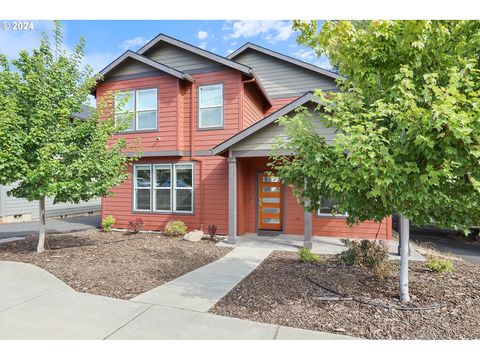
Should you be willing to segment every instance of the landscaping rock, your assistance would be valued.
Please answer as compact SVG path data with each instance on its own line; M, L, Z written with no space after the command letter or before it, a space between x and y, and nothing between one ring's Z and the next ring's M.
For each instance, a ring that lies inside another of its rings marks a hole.
M197 230L193 230L195 231L188 232L188 233L184 235L183 239L188 241L195 242L200 241L204 235L203 231Z

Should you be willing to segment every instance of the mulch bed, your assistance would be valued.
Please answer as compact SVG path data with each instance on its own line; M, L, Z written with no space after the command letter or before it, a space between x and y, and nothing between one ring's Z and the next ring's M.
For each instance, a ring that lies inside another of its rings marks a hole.
M78 291L118 298L129 299L205 265L222 257L229 252L231 248L216 246L214 242L207 241L193 242L185 241L180 238L172 238L152 233L129 234L118 232L106 233L96 230L90 230L81 232L49 236L50 251L36 253L37 239L32 239L0 244L0 261L15 261L29 263L45 269Z
M326 302L318 299L332 294L315 285L307 279L306 274L315 281L329 288L354 297L380 304L399 306L398 268L391 276L379 281L369 270L339 265L332 257L324 258L324 262L319 265L307 264L300 261L297 254L291 252L275 251L253 272L212 308L211 312L222 315L281 325L335 333L371 339L480 339L480 267L463 261L453 261L454 273L434 273L425 269L422 262L410 262L409 283L412 307L424 307L435 304L446 304L443 308L426 311L403 311L374 307L352 302Z

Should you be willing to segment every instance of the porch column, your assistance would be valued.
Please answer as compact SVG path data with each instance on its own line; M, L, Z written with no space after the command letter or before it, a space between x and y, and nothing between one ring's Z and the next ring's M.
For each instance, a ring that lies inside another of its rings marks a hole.
M228 233L227 242L235 245L237 233L237 161L235 157L231 156L228 159Z
M304 213L304 247L310 249L311 251L312 247L312 212L306 211ZM305 205L308 206L310 205L310 201L309 199L305 199ZM305 181L305 188L306 186L306 179Z

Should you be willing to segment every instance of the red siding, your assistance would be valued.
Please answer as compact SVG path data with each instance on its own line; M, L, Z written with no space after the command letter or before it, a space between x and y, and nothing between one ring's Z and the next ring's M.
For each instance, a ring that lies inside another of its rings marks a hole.
M272 99L272 107L268 109L265 115L266 116L267 116L281 108L286 105L290 103L298 98L298 96L296 97L282 98Z
M97 96L102 97L107 91L114 90L129 90L151 88L158 88L158 94L157 108L158 117L158 130L143 132L137 132L118 134L113 137L114 140L121 138L127 139L130 151L154 151L178 149L176 139L177 139L178 93L178 79L169 75L149 77L128 80L112 81L102 82L97 89ZM140 144L135 144L136 140L140 140ZM156 140L158 136L161 140Z
M241 85L241 72L234 70L223 70L225 71L212 72L194 75L196 90L194 100L195 105L194 109L195 115L195 150L208 150L239 132L241 115L239 109L241 96L238 89ZM222 83L224 87L224 128L220 130L206 130L198 128L198 87L203 85L216 84ZM190 96L186 102L190 107Z
M243 129L252 125L256 122L260 120L264 117L264 111L262 101L258 92L253 86L252 84L245 84L244 90L243 103Z
M239 160L239 172L238 217L238 232L240 235L248 232L256 232L256 175L258 171L264 171L268 170L268 159L264 158L245 158ZM375 239L378 230L378 239L391 239L391 217L385 219L381 224L370 221L363 222L357 225L349 226L343 218L318 217L314 214L312 222L313 235L320 236L361 238ZM292 234L303 235L304 231L304 211L301 205L297 201L290 186L285 189L284 229L286 234Z
M162 214L137 211L133 212L132 201L132 167L128 168L129 176L128 180L113 189L114 196L102 199L102 217L112 215L117 219L115 227L126 228L130 220L140 218L144 221L146 230L162 230L166 223L171 220L180 220L186 223L189 229L202 229L206 231L209 224L217 224L219 233L225 234L227 230L228 187L227 166L226 159L222 157L206 157L193 161L195 167L194 214ZM140 159L136 164L174 163L179 162L192 162L189 157L179 158L153 157Z
M208 150L269 114L286 105L298 97L293 97L273 100L273 105L264 115L261 98L252 84L243 84L240 72L230 69L226 70L193 75L195 82L193 86L170 75L166 75L118 81L108 81L100 84L97 89L97 94L100 98L109 90L120 90L158 87L158 101L159 129L154 131L115 135L113 139L126 138L130 146L129 151L192 150L192 143L195 150ZM102 199L102 217L113 215L117 220L115 227L126 228L129 221L139 217L145 222L145 228L151 230L161 230L169 220L183 220L190 229L200 229L207 230L208 225L217 225L219 234L226 234L228 230L228 170L226 158L206 156L194 158L188 157L165 158L167 157L143 158L136 163L161 163L186 161L195 163L194 214L162 214L132 211L132 167L128 169L130 175L127 181L113 189L113 196ZM238 216L237 221L239 234L256 231L256 172L267 170L267 158L245 158L238 161ZM313 224L313 235L370 238L374 238L378 230L378 238L391 239L391 218L385 219L381 225L371 222L366 222L350 227L342 218L321 218L314 215ZM220 130L202 130L198 128L198 106L197 97L199 86L220 83L224 84L224 128ZM285 194L284 225L286 234L303 234L304 220L303 210L294 197L291 188L287 187ZM192 107L192 88L194 90ZM139 139L140 144L134 144Z

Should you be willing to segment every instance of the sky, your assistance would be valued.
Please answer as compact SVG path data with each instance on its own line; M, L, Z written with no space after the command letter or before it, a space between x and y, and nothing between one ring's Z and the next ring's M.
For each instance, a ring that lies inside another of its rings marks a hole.
M318 58L313 51L296 43L296 34L292 29L292 22L287 20L228 20L224 21L214 20L160 20L156 21L152 20L61 20L64 30L64 40L67 48L73 48L78 42L81 35L86 39L85 56L85 61L97 71L101 70L120 55L127 50L135 51L161 32L165 34L223 56L227 55L247 42L251 42L327 69L331 68L326 56ZM53 27L53 21L33 21L33 30L13 30L11 20L0 21L3 25L5 21L10 24L9 29L0 28L0 53L6 54L9 59L16 58L19 51L23 49L29 50L38 46L42 31L50 32Z

